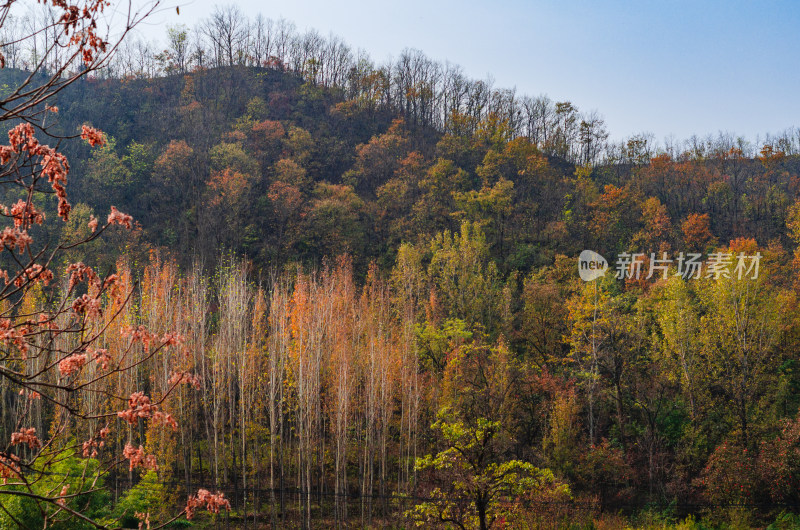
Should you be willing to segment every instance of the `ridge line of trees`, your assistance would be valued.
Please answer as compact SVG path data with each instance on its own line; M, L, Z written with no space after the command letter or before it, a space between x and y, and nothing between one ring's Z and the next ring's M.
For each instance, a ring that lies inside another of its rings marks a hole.
M555 101L546 95L532 96L517 93L516 89L495 88L491 80L470 79L460 66L433 60L417 49L404 49L394 61L376 65L363 50L354 50L337 35L322 36L315 28L301 33L293 23L282 18L275 20L259 15L250 20L235 4L219 7L193 29L180 24L168 27L165 42L151 42L141 39L125 41L106 68L96 74L108 78L152 78L182 74L211 68L240 67L264 68L294 73L311 85L337 90L348 104L401 114L410 128L432 128L440 132L455 134L474 133L489 115L507 123L511 137L525 136L546 154L580 165L613 164L640 164L659 154L668 153L672 158L691 157L709 158L734 148L753 158L759 144L767 144L788 155L800 153L800 129L793 127L774 135L752 141L729 133L690 138L683 141L667 139L660 145L651 133L641 133L619 141L610 141L604 118L596 111L582 112L571 101ZM0 29L0 46L8 67L29 70L41 59L39 49L47 47L48 35L45 31L22 48L15 36L26 27L52 19L53 7L43 6L38 10L13 18ZM45 58L44 71L57 71L61 57L54 54Z

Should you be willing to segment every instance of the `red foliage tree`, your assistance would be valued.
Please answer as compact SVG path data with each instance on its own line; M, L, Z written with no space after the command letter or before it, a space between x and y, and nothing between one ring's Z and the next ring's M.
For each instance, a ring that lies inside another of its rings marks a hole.
M104 66L129 30L156 7L158 2L128 16L115 41L103 36L102 25L108 22L103 13L111 4L106 0L52 0L51 10L55 15L18 39L17 44L30 42L45 30L53 39L23 80L0 99L0 123L9 125L8 143L0 146L0 183L10 190L5 196L19 198L12 206L0 205L0 216L6 219L0 230L0 376L5 401L0 437L0 508L14 495L35 502L46 526L69 518L102 527L81 512L80 497L94 492L99 476L121 464L154 469L158 466L155 457L129 443L120 452L106 444L116 418L136 427L145 421L175 428L175 419L160 407L166 396L153 403L143 391L117 397L110 382L118 377L132 377L137 367L167 348L181 348L181 338L172 332L157 336L142 327L125 329L124 347L113 351L100 347L100 341L132 294L116 273L101 274L80 261L59 270L67 252L98 238L115 224L131 230L134 220L112 206L106 219L90 218L87 237L49 245L38 226L50 219L68 221L71 209L66 189L70 166L64 154L39 139L48 138L56 142L79 136L93 147L106 143L102 132L86 125L72 137L55 137L49 127L58 108L47 104L64 87ZM70 484L44 492L36 485L53 475L52 466L72 455L100 460L97 470L82 477L80 491L70 491ZM203 504L214 512L228 503L220 496L201 490L197 497L190 498L184 514ZM11 0L0 6L0 24L13 23L10 17L19 2ZM180 384L196 382L193 375L178 372L172 378L170 391ZM36 407L39 428L30 424ZM0 51L0 68L5 67L4 49ZM56 215L49 217L49 209L54 208Z

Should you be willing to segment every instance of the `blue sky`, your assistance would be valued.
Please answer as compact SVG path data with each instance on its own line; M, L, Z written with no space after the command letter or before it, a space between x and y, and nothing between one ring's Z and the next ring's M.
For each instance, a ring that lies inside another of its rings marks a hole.
M246 14L289 19L301 30L314 28L324 34L336 33L354 48L363 48L378 64L407 48L421 49L428 57L461 65L472 78L492 77L497 87L516 87L519 93L546 94L557 101L570 100L582 110L596 110L604 117L614 139L640 132L652 132L659 141L670 135L682 140L694 134L736 133L752 139L800 124L800 1L605 1L531 0L527 1L407 0L400 2L349 0L294 0L287 2L244 0L238 4ZM215 3L208 0L165 0L170 7L155 15L144 30L148 37L161 35L166 24L182 23L191 27L214 9ZM180 17L170 6L181 4Z

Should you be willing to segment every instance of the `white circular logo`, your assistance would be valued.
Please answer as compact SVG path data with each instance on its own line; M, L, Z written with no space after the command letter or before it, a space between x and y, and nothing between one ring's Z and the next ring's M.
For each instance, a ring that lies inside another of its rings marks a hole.
M578 260L578 264L579 274L582 280L589 282L605 275L605 273L608 268L608 262L603 256L596 252L589 250L585 250L580 253Z

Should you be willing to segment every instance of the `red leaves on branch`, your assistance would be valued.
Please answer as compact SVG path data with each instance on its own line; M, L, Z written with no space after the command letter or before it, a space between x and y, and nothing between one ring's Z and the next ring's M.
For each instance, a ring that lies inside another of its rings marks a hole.
M96 360L103 370L107 370L110 362L111 361L111 357L107 349L100 348L96 349L90 347L87 350L87 355L91 356L92 360Z
M66 272L70 276L69 285L68 287L70 291L81 282L86 281L99 288L100 286L100 281L98 276L91 267L86 266L82 261L77 263L73 263L68 266Z
M103 446L104 442L101 441L99 442L95 440L89 440L82 443L82 456L87 457L95 458L98 454L97 449Z
M85 294L74 300L71 307L76 313L85 315L92 319L98 318L102 314L101 302L98 298L92 297L87 294Z
M123 411L119 411L117 415L132 425L136 424L139 418L145 419L151 417L153 413L157 410L157 406L151 403L150 398L142 392L135 392L129 397L128 404L129 408Z
M0 453L0 479L2 479L2 483L5 484L9 478L19 478L21 472L19 464L19 457L13 454L6 454Z
M171 385L183 384L187 384L192 385L195 389L199 390L201 385L201 381L200 377L187 371L173 373L168 382Z
M219 513L221 508L224 508L230 512L231 507L229 501L224 498L224 494L220 492L213 494L204 489L199 489L196 496L190 496L187 502L186 509L186 513L187 519L191 520L194 516L195 509L205 506L205 508L213 513Z
M38 141L35 139L33 126L28 123L22 123L10 130L8 134L11 149L14 151L22 150L31 152L31 154L39 154L34 152L39 145Z
M98 434L89 440L85 441L82 445L82 453L84 457L88 457L95 458L98 454L97 449L104 447L105 443L104 439L107 437L110 431L107 426L99 430Z
M106 425L93 437L83 443L83 456L86 458L95 458L97 455L97 450L105 446L106 444L105 440L108 436L110 429Z
M121 334L124 337L130 337L132 342L141 342L144 348L149 350L156 337L155 335L150 333L142 324L137 327L127 326L122 329Z
M157 405L152 403L149 397L142 392L135 392L129 397L128 404L128 409L117 412L118 416L132 425L135 425L139 419L146 419L150 418L157 423L168 425L175 431L178 427L177 422L171 414L159 411Z
M60 506L65 507L66 507L66 500L65 498L68 493L70 486L71 485L67 484L62 487L62 488L59 495L59 498L54 502Z
M153 343L158 343L163 348L182 344L184 339L180 334L169 332L160 337L155 334L148 331L145 326L139 325L138 327L128 326L124 327L121 333L123 337L129 337L132 342L140 342L144 348L149 350Z
M93 63L98 53L105 53L108 43L97 35L97 18L99 13L103 12L104 8L111 4L106 0L90 0L82 6L75 4L69 4L64 0L52 0L52 5L60 9L62 13L57 22L61 27L65 35L69 35L71 30L73 34L70 40L70 45L77 47L85 64L89 65ZM83 29L78 29L80 23Z
M128 229L132 229L132 222L133 218L129 215L121 212L115 207L111 205L111 212L108 217L107 222L109 225L118 224L123 226Z
M67 178L70 168L67 158L52 147L40 143L35 136L35 127L30 123L20 123L8 133L8 145L0 145L0 162L4 175L11 175L14 183L28 191L27 198L18 200L9 207L0 205L0 215L9 218L9 226L0 227L0 251L29 252L30 261L12 271L0 270L0 277L5 279L6 285L13 283L22 294L37 281L47 285L54 280L54 273L46 267L52 257L42 257L31 250L34 241L28 231L35 225L44 225L45 213L35 207L32 199L51 188L58 200L57 213L60 218L67 222L71 209L66 190ZM57 309L55 314L40 312L21 322L10 319L0 319L0 346L25 361L30 354L30 346L44 330L63 331L60 316L71 311L71 323L76 314L92 320L101 317L107 294L110 303L123 302L125 286L116 273L103 278L83 262L67 265L65 276L68 284L68 293L75 297L68 306ZM86 62L95 61L96 53L104 51L105 43L95 35L94 13L108 3L103 0L89 0L83 11L63 0L56 0L52 3L65 11L59 23L72 30L72 44L78 46ZM80 388L75 380L90 362L96 362L98 369L108 370L114 360L107 349L84 344L75 351L49 350L56 362L47 369L57 370L62 382L55 385L60 388L69 389ZM117 412L118 417L133 425L144 419L177 430L179 424L172 415L163 411L142 392L135 392L128 397L127 409ZM151 355L162 348L181 346L184 338L175 333L154 334L140 326L126 328L122 334L130 338L129 349L137 342ZM144 447L127 443L122 453L132 470L138 467L158 471L155 455L145 453ZM29 464L15 455L0 452L0 479L4 483L11 479L27 480L21 469ZM114 224L133 229L133 217L112 206L104 227L94 215L87 222L93 235ZM38 439L35 428L22 428L10 436L10 446L27 446L33 451L51 442ZM96 458L110 430L106 426L79 446L84 458ZM106 138L100 130L84 125L79 136L93 147L106 145ZM230 505L221 496L201 495L199 503L217 511ZM199 378L185 371L172 381L200 386ZM25 385L19 393L22 399L39 399L41 395ZM50 501L66 507L67 486ZM96 237L92 236L83 241L71 242L56 249L70 248ZM46 111L57 112L56 108L47 106ZM38 343L37 356L42 354Z
M17 432L11 434L11 445L23 444L27 444L30 449L36 449L41 447L41 443L36 434L36 429L32 427L30 428L23 428Z
M0 346L7 361L20 364L17 383L22 387L15 398L30 410L29 400L42 399L42 406L54 407L56 416L63 415L77 421L106 416L104 412L82 410L83 402L84 388L108 376L84 368L94 361L98 370L114 369L122 373L128 370L122 361L138 340L152 357L160 348L178 345L183 339L177 334L152 334L141 328L130 331L131 343L119 349L115 343L112 350L123 349L118 361L104 348L97 348L98 327L86 320L100 317L104 307L121 307L128 301L128 284L115 274L104 278L82 262L68 265L64 279L69 288L62 298L48 296L54 290L30 291L37 282L47 286L56 279L49 263L59 263L63 252L91 241L113 224L133 229L133 218L112 206L106 222L92 215L87 224L93 235L74 241L64 241L54 246L42 244L40 249L33 249L32 226L45 224L45 213L33 205L39 196L52 192L57 198L57 217L68 222L71 208L66 189L70 165L64 153L37 140L36 133L49 135L43 116L47 113L58 113L58 108L44 101L63 87L103 64L111 48L99 32L100 14L111 3L107 0L39 0L55 9L51 23L44 29L53 28L56 42L66 46L66 62L75 73L59 71L40 87L30 92L29 100L16 109L9 109L4 118L22 121L8 132L8 142L0 146L0 172L5 182L25 190L7 206L0 205L0 217L7 217L6 226L0 226L0 249L15 254L4 261L10 264L0 274L8 288L2 299L9 305L4 310L14 318L0 318ZM15 479L26 485L39 481L54 452L47 451L21 457L0 451L0 482ZM119 417L134 425L143 419L177 428L177 421L141 392L134 392L127 401L128 408L119 412ZM40 441L35 428L23 428L18 424L10 435L10 446L17 450L26 446L32 450L63 446L54 440L62 433L52 428ZM122 451L132 470L137 467L158 470L156 458L131 442ZM85 458L94 458L106 443L109 430L106 426L83 439L81 452ZM78 135L92 147L108 145L104 132L85 124ZM65 485L58 496L56 489L39 499L66 508L69 498L80 494L68 495L69 485ZM56 338L63 334L78 336L78 345L70 352L73 343ZM76 391L75 408L61 398ZM44 112L26 104L38 102L44 105ZM33 389L46 382L42 396ZM129 14L129 23L135 24L139 16ZM78 70L76 62L83 60L87 67ZM40 30L34 28L31 35L21 39L34 38ZM6 65L0 53L0 68ZM26 362L36 362L28 369Z
M127 443L123 451L123 456L131 462L129 468L131 471L137 467L142 467L150 470L157 471L158 467L155 455L146 455L143 446L140 445L138 449Z
M28 345L25 339L28 331L28 327L14 327L13 322L9 319L0 319L0 342L7 346L12 344L24 354L28 351Z
M179 333L169 332L162 336L161 341L164 347L168 347L182 344L184 339Z
M62 377L68 377L77 373L87 364L87 358L86 354L74 354L67 357L59 362L59 370Z
M14 221L15 228L21 228L26 229L35 223L40 225L43 224L45 218L43 213L35 208L31 202L20 199L11 207L10 214Z
M37 158L41 169L40 176L47 179L58 199L58 214L64 221L68 220L71 206L67 199L66 189L67 177L70 167L65 156L49 146L41 144L36 138L33 126L29 123L21 123L8 132L9 145L0 146L0 164L10 164L15 157ZM30 201L19 200L11 209L10 215L14 220L14 228L7 227L0 236L2 244L9 248L17 247L21 253L33 242L25 230L33 224L43 224L44 214L35 208ZM106 144L104 134L97 129L83 125L81 136L93 146ZM120 224L130 229L132 225L132 217L112 207L108 220L108 224ZM93 232L96 227L96 219L89 222ZM8 210L4 208L4 214L9 215Z
M30 402L30 400L41 399L41 395L38 392L34 391L26 391L26 389L23 389L19 391L19 395L24 397L27 393L27 398Z
M87 141L91 147L97 146L101 146L105 145L106 141L105 137L103 132L95 128L84 125L82 127L81 138Z
M11 147L3 145L4 146L0 146L0 164L4 165L9 163L11 160L11 158L15 151Z
M0 163L8 164L14 154L21 156L24 152L29 157L40 157L41 176L46 177L58 199L58 215L67 221L71 207L67 199L65 186L69 169L69 165L65 156L48 146L39 143L34 134L33 126L28 123L21 123L8 132L9 140L9 146L0 146Z
M43 267L39 264L33 264L33 265L25 269L24 274L17 277L13 283L18 287L22 287L27 281L42 281L43 285L48 285L54 278L52 271Z
M158 411L154 412L152 417L154 421L161 424L168 425L172 428L173 431L177 431L178 427L178 423L171 414Z
M5 248L13 249L16 246L19 252L23 252L33 241L32 239L26 230L21 230L17 228L6 227L0 234L0 243Z

